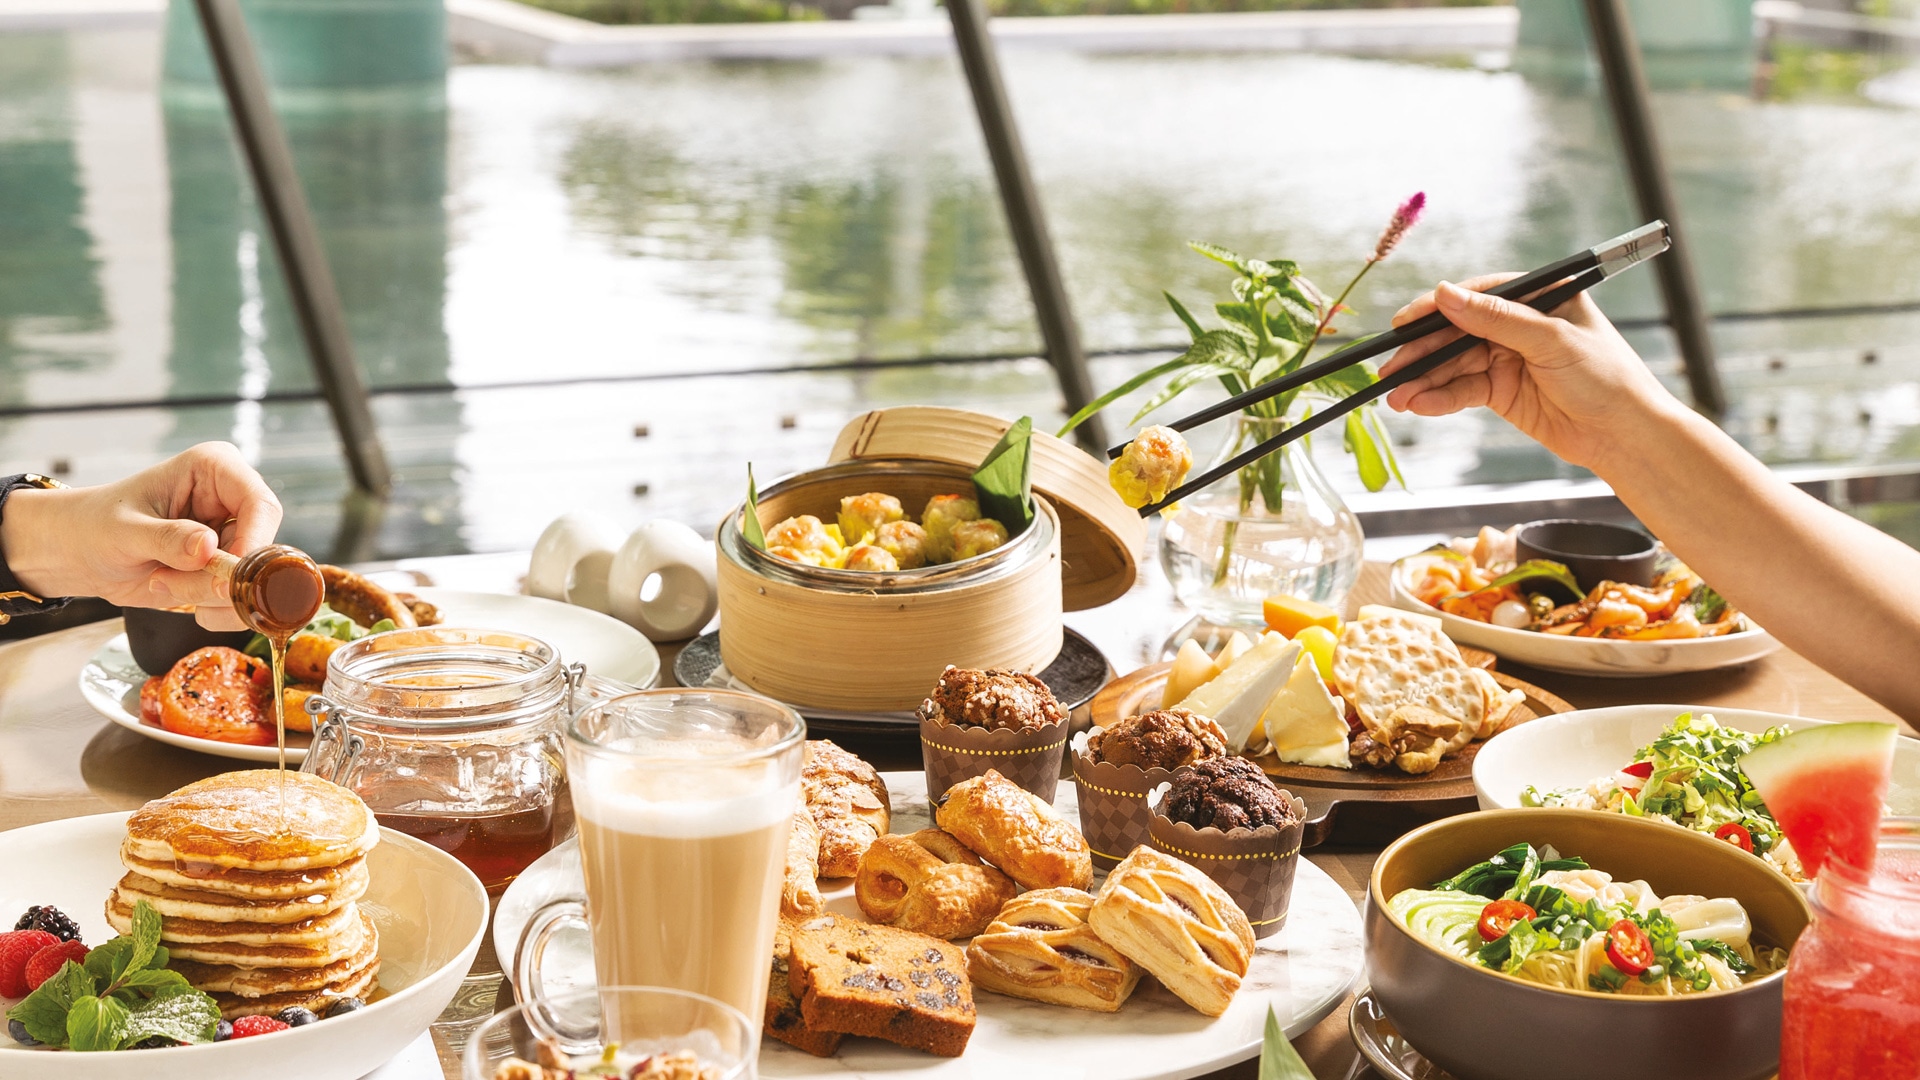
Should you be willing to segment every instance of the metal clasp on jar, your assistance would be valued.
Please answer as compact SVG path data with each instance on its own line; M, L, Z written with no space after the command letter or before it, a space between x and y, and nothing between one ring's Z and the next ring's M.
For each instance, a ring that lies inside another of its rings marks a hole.
M351 789L353 772L365 748L365 741L360 735L352 733L339 707L322 695L315 694L305 699L304 708L311 719L314 736L301 770Z

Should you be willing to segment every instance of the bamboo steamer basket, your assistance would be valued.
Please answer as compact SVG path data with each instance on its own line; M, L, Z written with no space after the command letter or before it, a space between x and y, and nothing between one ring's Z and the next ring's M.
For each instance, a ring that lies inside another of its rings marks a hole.
M1145 526L1106 486L1102 463L1048 435L1034 434L1035 521L1001 548L959 563L888 573L834 570L787 562L750 545L740 530L743 508L728 515L716 534L722 658L731 674L756 690L803 709L882 713L911 711L932 691L946 665L1040 672L1058 655L1063 637L1062 611L1106 603L1131 587ZM932 495L969 491L972 472L1006 430L1007 422L962 410L912 408L866 413L843 430L828 467L783 478L762 492L757 504L763 528L803 512L831 522L843 497L876 490L897 496L913 517Z

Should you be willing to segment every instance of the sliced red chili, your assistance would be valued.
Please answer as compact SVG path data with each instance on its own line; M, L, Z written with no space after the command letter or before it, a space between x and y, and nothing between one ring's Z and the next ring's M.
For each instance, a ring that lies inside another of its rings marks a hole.
M1631 920L1622 918L1616 922L1608 929L1605 948L1609 961L1620 971L1630 976L1644 973L1655 962L1655 953L1651 941L1643 930Z
M1533 919L1537 913L1528 905L1516 900L1495 900L1485 906L1478 924L1478 931L1483 940L1491 942L1503 937L1518 923Z
M1715 830L1714 834L1715 838L1723 840L1751 853L1755 850L1750 830L1736 822L1727 822Z
M1650 778L1655 765L1650 761L1634 762L1622 769L1623 773L1643 779Z

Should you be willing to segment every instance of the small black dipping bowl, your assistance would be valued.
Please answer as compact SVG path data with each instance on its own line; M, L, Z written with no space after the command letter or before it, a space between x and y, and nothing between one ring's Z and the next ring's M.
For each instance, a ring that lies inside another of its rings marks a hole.
M196 623L193 611L174 611L162 609L130 607L122 609L130 651L135 662L150 675L164 675L181 659L198 649L210 646L224 646L240 649L251 641L254 632L247 630L224 632L207 630Z
M1528 523L1520 527L1516 537L1516 555L1520 562L1541 558L1567 565L1584 592L1589 592L1603 580L1650 587L1654 581L1658 552L1655 540L1639 530L1606 522L1569 519L1551 519Z

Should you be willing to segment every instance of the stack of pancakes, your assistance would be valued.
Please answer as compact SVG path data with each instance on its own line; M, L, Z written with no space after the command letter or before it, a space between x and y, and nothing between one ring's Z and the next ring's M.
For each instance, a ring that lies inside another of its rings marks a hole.
M377 930L357 902L369 886L367 855L380 838L375 816L352 791L305 773L258 770L215 775L149 803L130 816L120 858L127 871L107 903L106 918L117 932L129 932L136 902L146 900L162 917L162 945L171 952L170 966L197 988L213 995L228 1019L300 1006L319 1012L339 997L366 997L379 969Z

